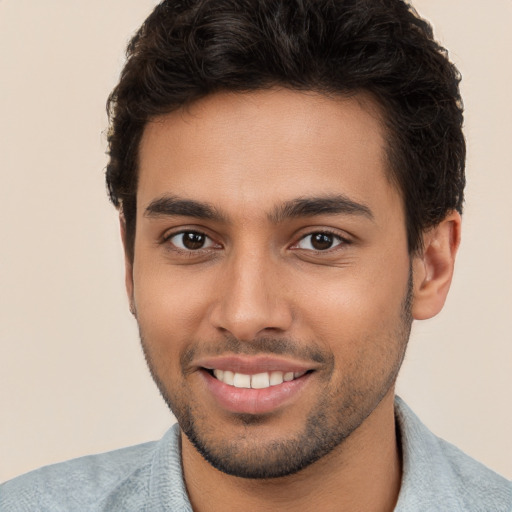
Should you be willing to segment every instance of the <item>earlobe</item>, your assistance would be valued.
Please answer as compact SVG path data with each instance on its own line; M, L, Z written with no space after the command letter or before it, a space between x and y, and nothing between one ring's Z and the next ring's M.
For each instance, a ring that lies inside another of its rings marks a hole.
M133 281L133 262L131 256L130 257L131 251L127 245L126 226L126 222L122 213L121 213L119 218L120 222L120 230L123 247L124 251L125 269L125 284L128 298L129 302L129 308L132 315L136 317L136 311L134 303L134 297L133 290L134 292Z
M423 234L423 251L413 259L414 296L412 311L413 318L419 320L431 318L440 312L445 302L452 280L456 253L460 243L461 229L461 218L459 212L450 212L438 225Z

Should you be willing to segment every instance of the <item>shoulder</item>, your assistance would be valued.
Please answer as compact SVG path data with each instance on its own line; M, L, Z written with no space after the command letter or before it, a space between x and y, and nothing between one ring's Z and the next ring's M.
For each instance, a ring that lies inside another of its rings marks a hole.
M452 483L468 510L487 511L491 510L512 512L512 482L506 479L492 470L469 456L453 445L437 437L439 449L443 455L450 472Z
M44 467L13 479L0 486L0 510L8 512L37 511L51 511L118 510L119 504L129 500L129 507L122 510L142 510L149 491L150 477L153 462L159 451L159 446L167 435L161 441L147 443L100 454L82 457L68 461Z
M403 452L403 479L398 510L409 510L412 504L415 510L441 510L477 512L512 512L512 482L506 479L472 458L453 445L434 435L427 428L401 400L397 398L396 407L396 414Z

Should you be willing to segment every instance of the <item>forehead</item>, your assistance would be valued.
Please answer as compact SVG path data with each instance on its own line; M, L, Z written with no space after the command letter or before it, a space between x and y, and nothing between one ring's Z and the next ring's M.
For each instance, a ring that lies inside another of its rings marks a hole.
M140 144L139 161L138 211L142 213L150 202L165 194L212 203L229 214L242 215L243 211L254 213L281 202L307 196L342 194L362 204L396 201L398 195L387 179L387 161L385 151L385 135L379 107L369 96L360 94L347 97L328 97L319 93L274 89L245 93L221 93L207 97L187 107L155 119L147 124Z

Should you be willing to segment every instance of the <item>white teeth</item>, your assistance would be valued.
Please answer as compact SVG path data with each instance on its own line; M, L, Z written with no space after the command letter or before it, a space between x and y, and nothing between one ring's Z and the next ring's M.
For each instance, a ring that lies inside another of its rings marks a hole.
M238 388L251 388L251 376L249 375L242 374L238 373L234 373L234 380L233 385Z
M279 385L284 382L288 382L300 377L306 373L305 371L299 372L284 372L280 371L264 372L252 375L237 373L227 370L214 369L213 372L214 376L223 383L239 388L243 388L264 389L273 386Z
M234 372L227 370L223 372L223 379L218 379L229 385L234 385Z
M276 385L282 384L283 380L283 372L279 371L275 371L270 373L269 383L271 386Z
M252 375L251 380L251 387L254 389L261 389L268 388L270 385L270 381L269 374L267 373L259 373L261 374L256 374Z

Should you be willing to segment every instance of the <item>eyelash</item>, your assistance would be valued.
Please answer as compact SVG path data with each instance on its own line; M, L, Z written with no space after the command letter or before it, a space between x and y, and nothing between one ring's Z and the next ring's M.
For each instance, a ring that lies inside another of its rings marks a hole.
M173 246L173 250L187 255L198 254L208 250L222 248L221 244L216 244L211 237L202 231L190 229L170 233L163 238L162 243L165 244L170 244ZM337 233L327 229L320 229L322 230L308 232L299 238L290 248L293 250L303 250L310 253L324 254L335 250L344 246L350 245L351 241ZM186 234L204 237L207 242L208 240L211 246L205 247L200 247L196 249L192 249L178 246L174 243L170 241L175 237ZM299 244L306 239L317 235L326 235L338 241L334 246L323 249L306 249L299 247Z
M350 240L333 231L326 229L321 229L316 231L312 231L300 237L299 239L291 248L295 250L304 250L309 253L322 254L330 253L332 251L338 250L343 248L343 247L351 244ZM339 242L334 245L324 250L320 249L303 249L298 247L299 243L303 241L308 237L312 237L315 235L328 235Z
M190 229L191 230L182 230L177 232L173 232L165 235L162 241L163 244L170 244L173 246L173 250L186 254L196 254L218 247L212 247L217 245L219 248L221 244L216 244L211 237L202 231ZM171 242L172 239L181 235L187 235L185 234L200 236L205 238L205 241L209 241L211 246L207 247L202 247L195 249L189 249L185 247L178 247L175 243Z

